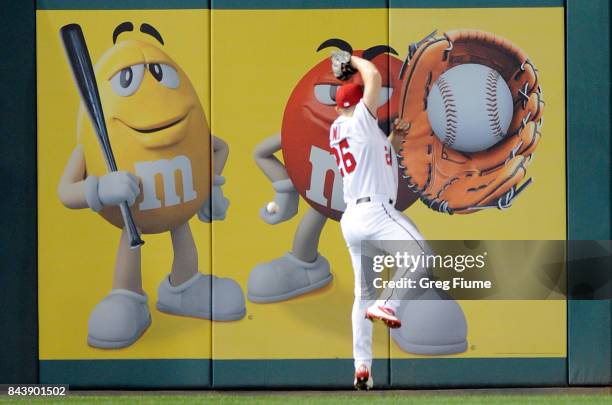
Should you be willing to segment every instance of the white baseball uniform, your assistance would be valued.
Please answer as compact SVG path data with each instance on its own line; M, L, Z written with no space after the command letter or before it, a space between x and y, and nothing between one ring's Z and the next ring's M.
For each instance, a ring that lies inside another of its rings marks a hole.
M372 357L372 323L364 317L366 309L375 303L388 307L397 312L400 301L392 296L392 292L378 302L362 297L367 297L368 290L362 269L362 241L409 240L423 241L423 238L413 223L394 208L398 185L398 172L396 155L391 144L379 126L376 118L361 100L356 106L352 117L340 116L335 120L330 129L330 145L343 179L344 199L347 206L340 222L343 234L350 252L355 278L355 298L352 311L353 341L353 354L356 369L360 363L371 367ZM379 247L391 254L396 254L388 250L382 243ZM368 198L367 202L357 200Z

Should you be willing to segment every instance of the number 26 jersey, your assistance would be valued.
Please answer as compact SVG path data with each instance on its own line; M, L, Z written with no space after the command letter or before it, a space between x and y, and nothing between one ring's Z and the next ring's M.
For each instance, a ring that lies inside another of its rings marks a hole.
M356 106L352 117L339 116L330 127L330 146L343 180L344 201L348 204L360 198L377 196L385 196L394 201L396 200L398 184L398 175L397 160L391 144L384 133L379 127L376 119L361 100Z

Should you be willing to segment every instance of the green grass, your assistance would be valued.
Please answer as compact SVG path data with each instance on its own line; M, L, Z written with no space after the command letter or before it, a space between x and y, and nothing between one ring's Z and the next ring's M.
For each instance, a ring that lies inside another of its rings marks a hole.
M534 395L481 395L477 394L457 395L442 394L438 395L420 394L410 390L404 394L396 392L390 393L380 391L349 394L341 393L304 393L260 394L247 392L227 394L223 393L195 393L191 395L127 395L105 396L81 396L73 395L56 399L67 403L90 404L198 404L206 403L221 404L392 404L414 404L418 405L461 404L493 405L502 404L538 405L589 404L612 404L612 396L604 394L598 395L550 395L546 394ZM56 402L49 398L16 398L0 397L0 403L21 404L28 402Z

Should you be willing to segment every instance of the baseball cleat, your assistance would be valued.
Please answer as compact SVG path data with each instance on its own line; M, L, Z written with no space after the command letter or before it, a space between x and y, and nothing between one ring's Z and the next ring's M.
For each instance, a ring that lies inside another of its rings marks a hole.
M395 312L390 308L376 305L371 305L366 311L365 317L371 321L378 320L376 319L383 321L388 327L393 329L401 327L401 321L395 316Z
M355 389L360 390L370 390L373 386L373 380L370 374L368 367L364 364L362 364L356 369L355 374L354 385Z

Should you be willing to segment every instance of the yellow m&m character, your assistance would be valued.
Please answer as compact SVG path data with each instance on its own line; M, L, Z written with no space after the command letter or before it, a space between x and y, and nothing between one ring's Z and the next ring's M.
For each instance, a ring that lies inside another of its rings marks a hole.
M129 204L137 226L144 233L170 232L174 253L174 260L170 274L161 281L158 291L157 309L170 314L226 321L241 319L246 312L242 290L234 280L202 274L198 270L198 255L188 222L196 213L203 222L224 219L229 203L221 189L225 181L221 174L228 155L228 147L220 138L212 137L203 109L193 86L180 66L161 49L164 44L162 36L152 25L140 24L141 39L121 39L121 34L135 30L132 23L126 22L116 27L113 33L113 45L96 63L95 72L109 136L119 171L108 173L92 126L83 108L78 112L78 142L67 164L58 188L61 202L70 209L90 208L117 227L124 227L118 205L125 200ZM89 320L88 344L102 348L119 348L132 345L152 323L146 295L141 286L140 249L130 250L126 230L122 230L111 293L94 308Z

